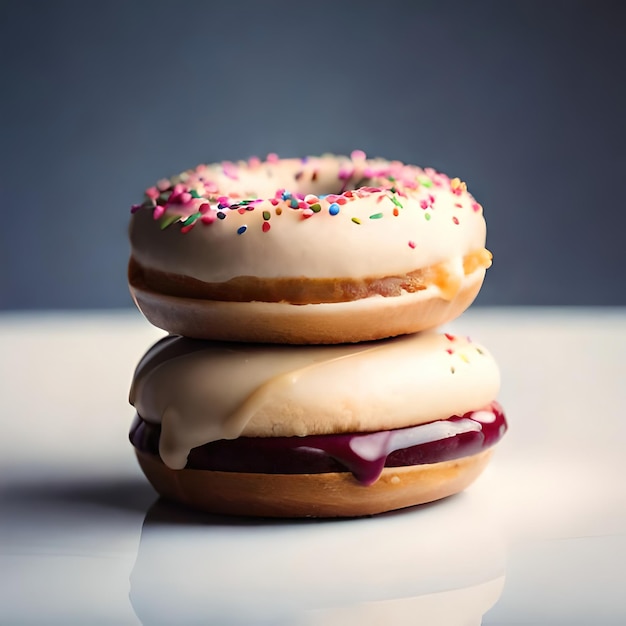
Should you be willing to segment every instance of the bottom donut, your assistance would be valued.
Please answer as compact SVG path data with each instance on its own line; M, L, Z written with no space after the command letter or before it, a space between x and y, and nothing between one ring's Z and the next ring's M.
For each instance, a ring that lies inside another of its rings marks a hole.
M436 463L404 467L384 468L377 482L368 486L360 484L349 471L311 474L272 474L229 472L191 469L171 470L156 456L136 450L138 461L146 477L161 496L209 513L271 517L353 517L371 515L435 501L462 491L478 477L488 463L492 451L488 450L463 458Z

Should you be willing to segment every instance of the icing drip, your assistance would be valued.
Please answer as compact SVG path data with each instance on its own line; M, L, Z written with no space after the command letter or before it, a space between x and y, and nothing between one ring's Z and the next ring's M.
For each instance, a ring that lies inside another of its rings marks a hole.
M210 443L191 450L186 467L190 469L242 472L291 474L300 473L320 473L338 471L350 471L359 482L365 485L373 484L379 477L384 467L396 467L441 462L475 454L492 446L503 436L507 428L505 416L499 404L495 401L487 407L458 416L412 427L372 433L350 433L296 437L241 438L229 441L225 440ZM131 442L138 450L158 455L160 429L136 416L130 435Z

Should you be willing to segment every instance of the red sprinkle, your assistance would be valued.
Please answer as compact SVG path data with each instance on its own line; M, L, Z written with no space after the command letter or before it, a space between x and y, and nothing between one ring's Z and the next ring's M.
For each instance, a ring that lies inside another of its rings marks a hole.
M453 216L452 220L454 224L458 225L459 223L459 221L457 217L455 216Z
M267 232L270 230L271 226L270 222L266 221L264 221L262 225L262 231L266 233Z
M408 244L410 248L415 249L416 245L414 241L409 241Z
M451 334L447 333L444 333L444 335L449 341L453 341L455 340L455 336Z

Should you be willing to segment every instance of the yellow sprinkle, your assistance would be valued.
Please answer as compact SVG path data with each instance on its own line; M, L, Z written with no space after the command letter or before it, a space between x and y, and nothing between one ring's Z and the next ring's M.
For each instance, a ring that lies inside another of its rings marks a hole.
M453 190L459 189L460 187L461 191L467 191L467 186L465 182L461 181L458 177L451 179L450 183Z
M352 217L352 221L356 224L361 224L361 220L360 219L356 217Z
M469 359L468 358L465 354L461 353L459 353L459 356L464 362L469 363Z

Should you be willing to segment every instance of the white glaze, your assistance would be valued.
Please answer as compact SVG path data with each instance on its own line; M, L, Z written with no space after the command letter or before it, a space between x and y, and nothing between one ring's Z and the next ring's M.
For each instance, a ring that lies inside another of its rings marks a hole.
M208 201L213 215L218 194L265 198L251 211L221 210L227 217L209 224L197 222L189 232L182 233L180 220L162 230L151 209L141 209L133 215L130 226L131 252L135 260L144 267L191 277L207 282L223 282L238 276L330 278L357 278L399 275L444 262L458 268L464 256L485 248L486 229L482 210L462 184L434 171L387 161L327 156L322 158L310 158L304 163L299 159L288 159L273 163L205 166L182 175L183 184L208 196L182 205L171 204L167 212L187 217ZM339 189L338 173L341 169L355 172L349 182L357 183L364 171L375 174L368 183L378 188L394 186L398 193L385 189L376 192L360 191L363 197L348 199L335 217L328 212L329 199L319 199L320 211L305 219L301 209L291 209L283 202L277 207L270 202L277 189L285 188L294 193L320 193ZM261 232L264 210L271 214L269 232ZM317 180L311 181L312 170L319 173ZM236 233L240 227L248 227L242 235ZM294 177L296 172L304 173L297 181ZM234 181L223 172L239 177ZM387 174L395 176L394 182L389 181ZM208 186L198 181L200 174ZM399 209L391 197L403 205ZM380 213L382 218L369 219Z
M494 360L485 349L463 337L453 337L429 332L376 342L322 347L212 343L170 338L149 351L137 368L130 397L140 416L147 421L161 424L160 454L166 464L175 469L184 467L190 449L214 440L235 438L242 434L249 436L298 436L339 432L369 432L417 425L480 409L494 400L499 388L499 372ZM180 353L162 360L163 351L177 343L186 348Z

